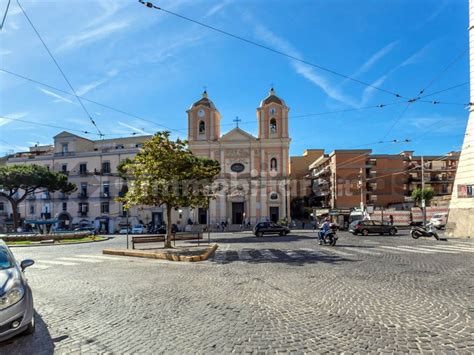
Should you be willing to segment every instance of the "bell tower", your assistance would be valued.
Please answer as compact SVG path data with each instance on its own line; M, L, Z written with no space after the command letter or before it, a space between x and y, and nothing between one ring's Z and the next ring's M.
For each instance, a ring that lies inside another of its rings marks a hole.
M207 91L204 91L200 100L196 102L186 111L188 115L188 141L197 141L201 140L208 141L214 141L220 139L220 114L212 101L208 97Z
M258 138L262 139L283 138L289 138L288 129L288 115L289 109L283 100L276 95L273 86L270 90L268 95L265 99L261 101L260 105L257 109L257 117L259 128Z

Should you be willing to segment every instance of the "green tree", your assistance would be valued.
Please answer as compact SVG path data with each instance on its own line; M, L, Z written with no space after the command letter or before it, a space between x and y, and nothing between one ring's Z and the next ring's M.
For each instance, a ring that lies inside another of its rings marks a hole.
M421 205L422 198L423 200L424 198L426 205L429 205L431 200L433 199L436 194L434 190L430 188L420 189L422 188L415 188L412 192L411 196L417 206Z
M125 209L135 205L166 206L167 232L165 247L171 248L171 239L172 229L171 212L173 208L207 206L213 194L213 182L220 170L220 165L218 161L195 156L188 148L187 142L179 139L175 141L170 140L170 132L158 132L151 139L144 143L141 151L131 160L120 166L119 173L126 176L128 183L128 190L124 197L118 199L125 203Z
M28 195L43 191L53 192L58 191L68 194L76 190L75 184L69 183L66 175L59 172L52 172L45 167L33 164L31 165L10 165L0 166L0 196L6 198L10 203L12 208L13 224L15 230L19 226L18 209L18 205L25 200Z

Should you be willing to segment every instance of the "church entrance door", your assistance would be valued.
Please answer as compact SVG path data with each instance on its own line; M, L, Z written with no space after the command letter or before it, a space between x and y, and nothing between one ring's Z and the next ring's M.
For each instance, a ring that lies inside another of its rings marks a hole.
M243 222L244 207L244 203L242 202L233 202L232 205L232 224L242 224Z
M270 221L275 223L278 222L279 218L279 207L270 207Z

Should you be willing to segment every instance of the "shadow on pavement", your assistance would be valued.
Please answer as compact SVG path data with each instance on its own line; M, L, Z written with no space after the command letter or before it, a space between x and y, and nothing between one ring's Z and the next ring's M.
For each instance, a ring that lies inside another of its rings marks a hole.
M35 310L35 318L36 326L35 333L31 335L26 335L20 334L0 344L0 354L53 354L55 346L54 343L63 339L52 339L46 324L40 315Z
M259 250L255 249L253 250L244 250L251 257L244 259L240 257L238 252L234 250L229 250L221 252L226 255L223 259L216 257L216 253L209 261L220 264L227 264L235 262L240 262L252 264L286 264L294 266L302 266L310 264L318 264L322 263L327 264L339 264L357 262L358 260L349 259L344 257L332 254L323 250L319 251L316 255L313 251L306 251L298 250L297 257L288 255L289 252L293 252L286 249L282 250L276 249L268 249L264 250L272 253L273 257L264 256Z

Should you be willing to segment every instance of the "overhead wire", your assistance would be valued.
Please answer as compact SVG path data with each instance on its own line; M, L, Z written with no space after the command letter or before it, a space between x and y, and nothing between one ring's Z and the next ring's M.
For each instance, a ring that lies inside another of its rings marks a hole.
M17 3L28 22L34 31L46 50L64 79L70 88L85 113L91 122L98 132L99 136L103 136L101 131L85 106L81 99L77 94L75 90L70 81L50 50L37 29L22 6L19 0L17 0Z
M357 83L364 86L392 95L398 98L403 98L403 96L398 93L380 87L358 79L321 65L303 59L296 56L251 40L242 36L234 34L218 28L188 17L155 5L150 2L146 2L142 0L137 1L149 8L161 11L174 16L222 34L271 52L291 59L332 74Z

